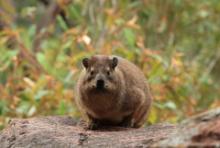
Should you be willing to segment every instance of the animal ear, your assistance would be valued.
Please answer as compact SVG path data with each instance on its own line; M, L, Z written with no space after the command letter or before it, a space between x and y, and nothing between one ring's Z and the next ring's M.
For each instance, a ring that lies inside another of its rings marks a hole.
M115 69L115 68L118 64L118 58L114 57L113 58L111 64L111 68L114 69Z
M89 66L89 59L88 58L84 58L82 61L83 66L87 69Z

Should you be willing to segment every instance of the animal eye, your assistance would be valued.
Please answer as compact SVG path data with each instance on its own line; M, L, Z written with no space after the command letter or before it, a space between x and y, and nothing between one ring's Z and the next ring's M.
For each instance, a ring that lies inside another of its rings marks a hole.
M91 70L90 75L93 75L94 73L94 71L92 71Z
M107 71L107 75L110 75L110 71Z

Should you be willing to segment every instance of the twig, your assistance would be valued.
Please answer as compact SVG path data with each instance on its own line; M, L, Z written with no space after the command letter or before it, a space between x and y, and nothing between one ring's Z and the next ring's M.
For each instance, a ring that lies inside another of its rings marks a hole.
M24 44L17 40L17 43L20 48L20 57L26 59L29 63L33 65L36 73L38 74L42 73L46 73L46 72L37 60L35 56L26 48Z

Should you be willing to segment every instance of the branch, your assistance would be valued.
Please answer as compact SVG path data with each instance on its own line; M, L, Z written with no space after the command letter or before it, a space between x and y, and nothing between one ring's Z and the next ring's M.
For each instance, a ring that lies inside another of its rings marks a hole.
M26 59L34 68L36 74L37 72L38 76L40 73L47 73L40 64L37 60L35 56L24 46L25 45L20 42L18 41L17 40L18 44L18 45L20 49L20 54L19 54L22 59Z
M34 41L33 42L33 50L35 53L40 51L41 50L40 46L42 41L47 35L48 33L46 29L48 27L51 25L53 25L56 19L57 15L61 15L61 16L67 24L68 25L70 24L67 19L65 13L65 11L63 9L64 6L69 4L73 1L71 0L61 0L57 2L55 1L40 0L41 2L45 4L48 8L46 12L37 24L36 32Z

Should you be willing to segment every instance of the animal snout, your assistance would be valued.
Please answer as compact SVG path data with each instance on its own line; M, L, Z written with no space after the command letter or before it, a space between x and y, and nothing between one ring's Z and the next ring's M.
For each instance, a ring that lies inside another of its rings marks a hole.
M99 89L103 89L104 87L104 80L102 79L98 79L96 83L96 88Z

